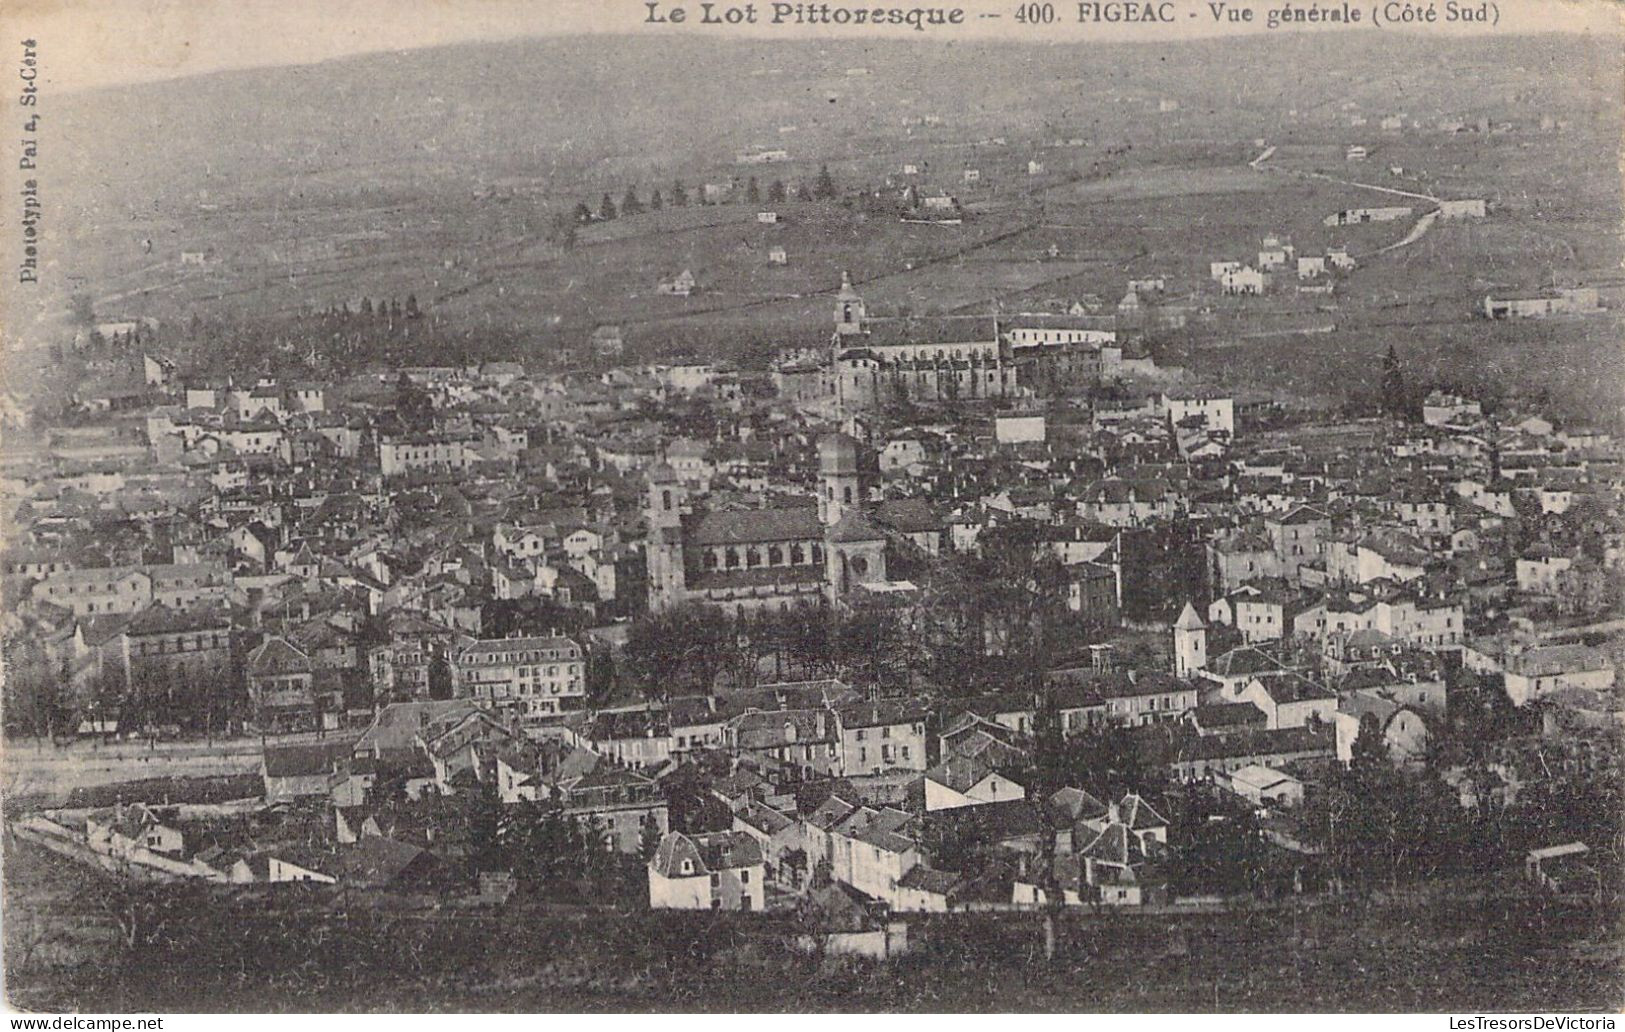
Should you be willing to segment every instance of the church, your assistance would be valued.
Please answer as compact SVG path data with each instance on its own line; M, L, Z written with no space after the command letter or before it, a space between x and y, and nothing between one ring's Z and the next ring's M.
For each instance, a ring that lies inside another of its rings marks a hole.
M836 298L835 325L826 354L801 353L781 365L776 375L781 395L799 401L819 404L841 415L872 410L892 402L933 403L1015 397L1018 393L1016 367L1010 362L995 319L987 316L942 316L927 318L873 318L845 273Z
M887 586L887 536L868 516L873 477L860 459L862 445L846 434L828 434L818 440L819 484L817 503L796 507L709 511L691 498L689 490L671 468L663 464L652 469L644 508L649 530L646 548L650 611L657 612L692 602L715 605L734 615L835 604L868 586Z
M809 409L840 417L870 411L892 403L934 404L1012 399L1027 395L1059 393L1088 387L1119 371L1122 353L1110 318L1022 313L1004 325L991 315L950 315L919 318L871 317L847 274L843 275L835 306L835 326L825 347L807 346L782 352L773 377L781 397Z

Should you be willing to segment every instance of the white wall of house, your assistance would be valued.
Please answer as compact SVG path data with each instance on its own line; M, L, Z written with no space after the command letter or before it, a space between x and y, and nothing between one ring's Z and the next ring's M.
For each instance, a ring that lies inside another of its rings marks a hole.
M925 781L926 811L931 811L956 808L1025 798L1025 789L1020 785L996 773L991 773L963 793L928 778Z

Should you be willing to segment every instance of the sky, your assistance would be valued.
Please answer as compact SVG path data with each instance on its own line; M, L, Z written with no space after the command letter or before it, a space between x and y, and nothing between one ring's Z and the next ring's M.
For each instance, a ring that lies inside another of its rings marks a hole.
M951 39L992 38L1066 42L1174 40L1256 30L1268 7L1280 8L1287 0L1231 0L1231 6L1254 8L1253 25L1216 25L1205 0L1171 0L1175 24L1078 24L1075 0L1055 0L1056 23L1042 27L1014 22L1017 0L829 0L844 6L960 6L968 12L968 25L919 33L906 28L889 30L700 25L698 0L661 0L661 11L676 5L690 8L688 23L649 24L644 0L5 0L0 15L8 41L37 40L45 89L63 91L173 78L228 69L302 64L365 53L408 50L454 43L589 33L670 33L797 38L822 35ZM1436 1L1441 22L1416 31L1502 33L1559 31L1619 34L1625 24L1625 3L1620 0L1494 0L1500 23L1490 28L1444 24L1444 0ZM1369 25L1374 4L1381 7L1387 0L1350 0L1364 15L1364 25L1328 31L1399 31ZM765 21L769 2L757 0L758 18ZM1318 0L1321 7L1342 6L1341 0ZM718 8L745 2L723 0ZM1486 0L1457 0L1474 6Z

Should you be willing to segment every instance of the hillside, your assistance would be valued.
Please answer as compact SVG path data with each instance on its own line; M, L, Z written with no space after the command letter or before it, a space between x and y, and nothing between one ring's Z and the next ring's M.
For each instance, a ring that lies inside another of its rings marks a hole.
M1172 45L750 41L635 36L474 44L276 69L233 72L52 98L52 162L83 173L53 181L45 199L56 275L38 299L60 316L72 291L93 298L97 317L262 322L365 297L417 295L448 320L529 338L528 358L575 346L596 322L623 321L638 352L755 353L817 333L840 269L851 268L881 307L943 310L1118 292L1127 272L1172 273L1199 285L1206 263L1277 229L1309 239L1323 214L1358 202L1360 191L1322 183L1261 181L1245 167L1263 135L1297 160L1340 162L1341 145L1360 137L1446 189L1512 204L1528 222L1472 244L1493 249L1488 266L1456 253L1401 281L1432 302L1464 308L1471 292L1548 273L1618 269L1617 222L1621 74L1607 41L1551 36L1480 40L1373 34L1263 36ZM557 246L556 221L580 203L733 179L808 184L826 161L841 188L880 183L915 162L922 187L953 189L974 215L963 227L900 227L831 206L788 205L783 226L761 228L743 202L679 220L648 215L588 230L568 254ZM1436 131L1386 139L1350 123L1398 111L1428 126L1444 118L1534 125L1556 116L1569 127L1557 136L1454 139ZM692 266L704 289L692 299L656 298L654 283ZM785 163L743 167L734 155L771 147L789 152ZM789 265L770 270L764 255L774 243L787 248ZM41 345L67 331L59 320L26 337ZM1525 239L1536 239L1543 269L1524 268ZM985 170L980 186L960 182L961 168ZM205 266L182 265L182 251L207 255ZM1364 293L1389 290L1380 272Z

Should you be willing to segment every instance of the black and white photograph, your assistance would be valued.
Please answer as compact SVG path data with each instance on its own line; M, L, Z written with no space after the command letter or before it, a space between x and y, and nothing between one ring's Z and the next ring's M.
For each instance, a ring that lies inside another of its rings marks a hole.
M1625 6L1608 0L12 0L0 9L0 755L0 973L9 1028L207 1030L227 1015L321 1015L319 1030L428 1014L854 1014L940 1029L926 1014L1110 1014L1138 1029L1154 1014L1299 1030L1285 1015L1386 1015L1426 1029L1613 1029L1625 1002ZM66 1015L179 1015L89 1027Z

